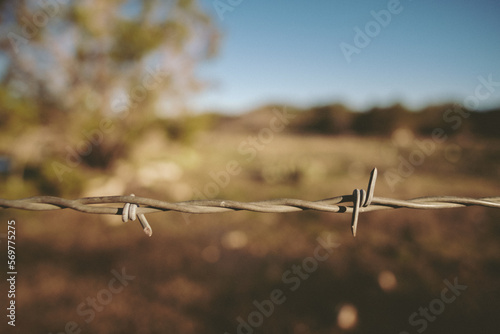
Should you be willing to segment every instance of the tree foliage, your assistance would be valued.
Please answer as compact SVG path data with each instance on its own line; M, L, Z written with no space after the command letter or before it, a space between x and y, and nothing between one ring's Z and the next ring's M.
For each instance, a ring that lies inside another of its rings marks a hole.
M1 30L0 39L1 65L0 89L8 95L35 101L38 106L36 112L45 119L56 117L58 112L79 112L108 114L129 111L141 105L140 113L154 113L158 108L159 97L180 102L199 87L194 71L197 63L213 55L217 45L217 32L207 15L201 11L197 2L193 0L110 0L106 1L92 0L75 1L71 0L6 0L1 3ZM177 108L182 108L182 103L176 103ZM136 117L131 117L132 123L137 121Z
M213 56L218 46L218 32L209 16L204 13L197 0L0 0L0 156L6 156L12 161L11 184L23 184L25 189L35 189L46 194L59 194L73 186L77 192L85 173L94 169L101 171L109 167L119 158L126 159L131 144L155 122L158 116L181 115L186 113L186 100L203 86L195 74L197 64Z

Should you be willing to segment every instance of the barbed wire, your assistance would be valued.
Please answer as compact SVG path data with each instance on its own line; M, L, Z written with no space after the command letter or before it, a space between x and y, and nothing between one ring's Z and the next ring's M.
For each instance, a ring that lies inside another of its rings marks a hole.
M268 200L253 202L243 202L228 200L196 200L173 203L144 197L136 197L133 193L129 196L109 196L89 197L72 200L50 196L38 196L14 200L0 199L0 208L9 208L38 211L69 209L86 213L101 214L121 215L124 222L138 218L144 231L148 236L152 236L152 229L144 215L156 212L174 211L192 214L217 213L242 210L266 213L282 213L306 210L312 210L335 213L352 213L351 228L354 237L357 233L359 213L380 210L405 208L416 209L434 209L455 208L469 206L480 206L500 209L500 197L473 198L449 196L442 196L422 197L405 200L401 200L373 196L378 169L374 168L371 173L367 190L355 189L352 195L345 195L314 201L286 198ZM102 204L123 204L123 207L97 206ZM340 205L344 203L352 203L352 205Z

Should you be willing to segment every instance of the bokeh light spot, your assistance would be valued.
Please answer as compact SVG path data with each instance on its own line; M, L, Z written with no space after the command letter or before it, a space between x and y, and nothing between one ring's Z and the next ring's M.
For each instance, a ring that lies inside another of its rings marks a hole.
M228 249L240 249L246 246L248 242L248 239L246 233L242 231L237 230L226 233L223 237L221 241L223 246Z
M379 273L378 278L378 282L381 288L385 291L390 291L395 289L397 285L397 280L394 274L390 271L383 271Z
M340 309L338 314L337 319L338 326L342 329L347 330L351 329L355 327L358 321L358 313L357 309L354 305L350 304L344 304Z

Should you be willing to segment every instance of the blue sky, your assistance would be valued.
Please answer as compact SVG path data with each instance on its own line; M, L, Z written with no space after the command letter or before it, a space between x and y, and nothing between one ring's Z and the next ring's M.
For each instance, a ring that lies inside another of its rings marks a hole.
M199 66L198 75L214 85L194 100L193 105L198 110L214 109L230 113L243 112L267 103L293 104L303 107L326 103L339 102L357 110L364 110L373 106L384 106L399 102L412 109L417 109L430 104L450 101L462 104L468 96L475 94L475 89L480 83L478 76L500 83L500 5L497 0L460 1L402 0L379 1L367 0L293 0L287 1L241 0L200 0L201 4L212 16L224 35L218 57ZM494 86L490 96L479 101L481 110L500 105L500 86ZM369 45L355 42L356 26L365 34L368 23ZM358 52L346 57L340 47L342 42L357 47ZM376 21L371 12L381 13L391 13L390 21L385 15L383 24ZM216 12L216 3L227 5L230 10Z

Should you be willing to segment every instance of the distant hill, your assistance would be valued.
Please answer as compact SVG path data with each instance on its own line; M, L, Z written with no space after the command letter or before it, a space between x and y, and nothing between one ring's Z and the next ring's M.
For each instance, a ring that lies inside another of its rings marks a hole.
M353 111L341 104L332 104L303 109L286 106L288 112L297 115L287 127L286 131L303 134L341 135L380 136L390 136L398 129L402 128L420 136L430 136L434 133L443 133L450 136L460 135L487 138L500 137L500 108L487 111L474 112L455 104L448 104L429 106L417 111L411 111L399 104L383 108L377 107L364 111ZM285 106L272 105L259 108L238 116L218 115L214 117L213 130L237 132L254 132L268 126L271 118L273 109L282 110Z

